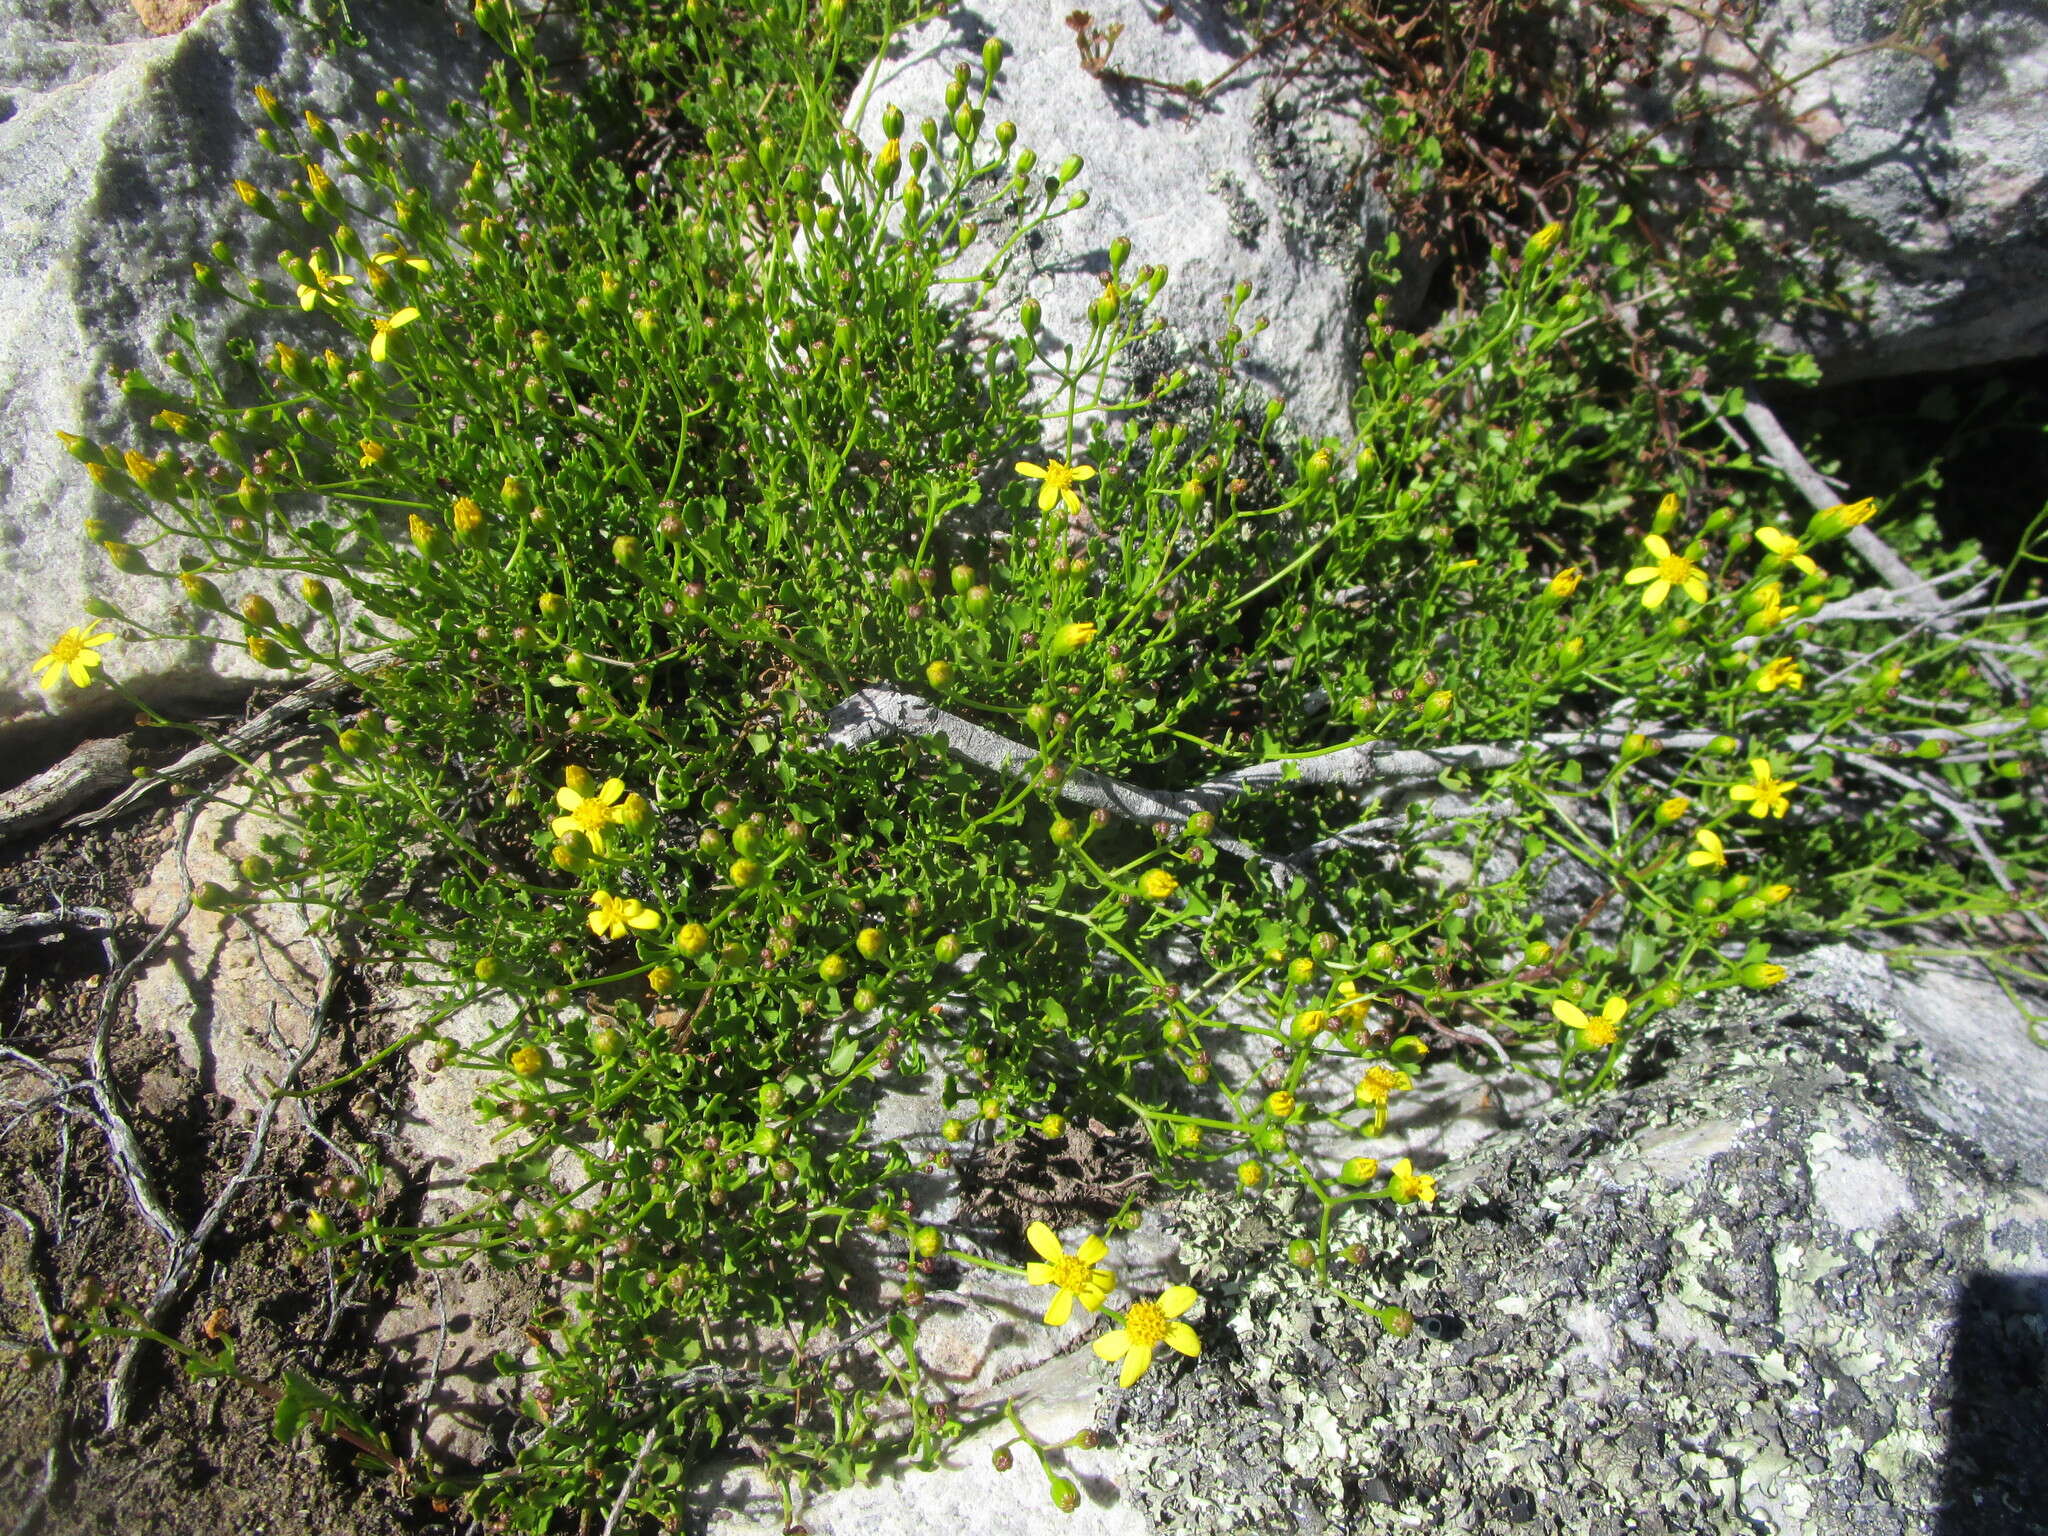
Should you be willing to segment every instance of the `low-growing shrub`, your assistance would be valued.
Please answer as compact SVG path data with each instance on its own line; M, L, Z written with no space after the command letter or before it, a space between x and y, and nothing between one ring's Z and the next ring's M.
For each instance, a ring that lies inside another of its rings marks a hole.
M471 169L452 209L409 182L393 144L419 131L395 82L376 127L330 126L265 97L278 177L237 189L291 247L276 274L217 249L199 269L212 300L320 316L327 346L266 345L127 381L161 406L154 444L71 446L130 519L90 530L118 567L182 582L196 636L289 674L342 673L356 692L309 771L241 780L277 831L211 908L309 901L350 941L437 993L435 1060L493 1074L476 1106L504 1144L454 1216L420 1227L330 1197L299 1228L347 1265L533 1265L562 1284L533 1359L514 1464L431 1485L525 1531L622 1506L675 1522L694 1460L744 1445L782 1482L857 1480L888 1455L931 1461L965 1422L918 1364L919 1300L970 1263L1119 1319L1096 1340L1125 1383L1200 1339L1185 1286L1151 1299L1114 1289L1114 1245L1062 1250L1050 1230L937 1229L907 1193L911 1175L1013 1157L1086 1121L1139 1131L1159 1181L1216 1173L1273 1204L1295 1260L1396 1334L1413 1322L1371 1282L1377 1235L1456 1188L1405 1156L1403 1099L1443 1065L1578 1097L1608 1086L1647 1020L1720 988L1773 986L1800 941L1952 918L2013 951L2040 841L2032 679L2023 608L1995 610L1965 552L1925 576L1943 611L1865 582L1846 545L1875 502L1793 515L1784 484L1724 437L1743 402L1704 379L1675 400L1632 393L1626 315L1667 292L1623 217L1590 202L1498 259L1489 302L1420 336L1372 323L1351 442L1298 442L1231 374L1258 334L1256 295L1236 294L1202 373L1117 399L1105 383L1170 274L1118 241L1084 354L1041 359L1033 316L980 308L993 273L962 268L977 228L1023 237L1077 204L1086 169L1041 164L987 108L1001 48L959 84L950 122L901 123L877 151L841 132L833 89L873 43L842 10L764 5L739 43L697 6L618 50L703 87L666 127L660 175L622 171L502 3L478 12L507 53L483 105L438 152ZM926 1076L938 1085L925 1142L867 1134L880 1094ZM108 607L52 650L49 681L87 681L103 635L149 633ZM726 70L765 36L782 75ZM442 1037L442 1022L481 1007L487 1033ZM231 608L221 576L271 578Z

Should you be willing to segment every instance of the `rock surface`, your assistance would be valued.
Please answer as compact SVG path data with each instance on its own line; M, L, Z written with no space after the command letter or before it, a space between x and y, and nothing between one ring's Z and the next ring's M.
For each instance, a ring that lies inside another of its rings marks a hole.
M2035 5L1959 6L1935 10L1869 0L1764 0L1746 43L1698 26L1695 12L1667 6L1678 38L1670 57L1691 59L1709 92L1725 102L1751 98L1775 76L1796 82L1774 109L1722 118L1737 131L1703 134L1697 145L1712 160L1756 168L1747 191L1765 220L1800 239L1820 235L1841 249L1851 284L1869 284L1865 314L1856 320L1813 314L1788 339L1815 351L1830 378L1847 379L1940 370L2048 354L2048 133L2042 132L2041 103L2048 98L2048 14ZM1669 103L1652 103L1643 118L1649 125L1668 120Z
M315 46L279 17L269 0L219 0L171 35L151 36L127 0L0 0L0 299L0 735L44 721L49 707L27 669L95 594L117 599L142 619L167 620L175 586L116 575L80 530L88 514L125 526L124 508L95 490L55 437L58 428L105 440L158 444L109 374L147 363L165 346L170 319L189 314L206 354L246 326L248 311L219 299L196 302L190 264L216 239L226 239L255 271L271 274L278 245L233 194L235 177L274 186L282 163L259 148L254 133L264 121L251 92L266 83L295 108L311 107L342 125L376 122L375 92L403 74L430 124L439 120L449 96L473 89L482 55L438 5L355 0L350 11L371 46L359 55ZM109 666L129 684L162 701L222 694L252 665L235 650L157 643L110 650ZM111 710L119 705L104 688L75 702ZM293 315L285 318L323 346L316 324Z
M1090 193L1086 209L1055 220L1023 251L992 302L1001 315L1027 292L1043 305L1042 358L1088 341L1086 306L1102 292L1112 239L1125 235L1133 243L1125 281L1142 265L1164 263L1172 276L1148 316L1167 321L1168 332L1125 356L1127 378L1209 361L1226 323L1225 300L1241 280L1254 289L1239 322L1248 333L1256 316L1271 322L1238 368L1238 382L1284 397L1297 433L1344 435L1368 290L1364 265L1388 234L1384 205L1369 188L1372 143L1341 69L1278 49L1240 68L1200 106L1151 82L1211 81L1236 65L1252 42L1235 10L1212 0L1163 7L1134 0L1102 0L1090 7L1098 35L1120 27L1102 72L1087 72L1064 6L1037 0L980 0L908 30L856 94L849 122L872 148L881 144L880 116L888 103L902 108L912 138L923 118L948 119L943 95L958 63L979 70L983 42L998 36L1010 51L986 108L988 128L1007 118L1047 173L1073 153L1087 162L1074 185ZM989 255L1006 230L992 217L978 252ZM956 270L975 271L973 252Z
M1870 967L1840 951L1820 951L1788 994L1739 998L1647 1039L1621 1092L1579 1108L1560 1104L1449 1169L1435 1212L1384 1213L1360 1228L1366 1263L1338 1265L1336 1283L1406 1305L1422 1320L1412 1337L1395 1339L1280 1261L1290 1219L1207 1196L1184 1202L1174 1218L1210 1306L1200 1367L1156 1374L1124 1402L1122 1478L1159 1529L1179 1532L1456 1530L1877 1533L2037 1531L2048 1431L2043 1325L2048 1325L2048 1196L1946 1125L1937 1054L1873 1006Z

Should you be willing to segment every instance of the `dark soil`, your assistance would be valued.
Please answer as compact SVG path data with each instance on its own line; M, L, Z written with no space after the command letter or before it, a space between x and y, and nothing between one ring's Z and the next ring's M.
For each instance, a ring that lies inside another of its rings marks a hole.
M138 1365L131 1427L103 1436L104 1389L119 1342L82 1338L84 1325L107 1314L80 1305L87 1278L140 1305L161 1276L166 1244L144 1221L83 1094L61 1093L22 1056L74 1083L84 1072L111 968L98 935L0 948L0 1043L17 1055L0 1055L0 1341L0 1511L12 1535L237 1533L246 1536L368 1536L458 1530L468 1525L386 1474L358 1471L350 1448L312 1430L288 1447L271 1438L271 1405L259 1391L220 1381L193 1382L163 1349L148 1345ZM269 1384L288 1366L356 1405L404 1453L417 1415L416 1386L372 1341L376 1316L402 1272L331 1275L327 1261L271 1222L338 1167L292 1115L279 1116L258 1173L216 1235L166 1333L210 1352L231 1337L246 1376ZM224 1101L203 1092L166 1037L140 1035L118 1008L109 1033L111 1071L164 1201L188 1228L241 1165L253 1128ZM147 940L129 901L165 844L173 816L167 808L104 828L0 848L0 907L19 913L96 905L116 915L113 949L123 961ZM334 1142L370 1141L404 1069L395 1066L313 1105L313 1119ZM360 1056L350 1038L362 1012L340 1007L333 1035L306 1071L315 1083L348 1070Z

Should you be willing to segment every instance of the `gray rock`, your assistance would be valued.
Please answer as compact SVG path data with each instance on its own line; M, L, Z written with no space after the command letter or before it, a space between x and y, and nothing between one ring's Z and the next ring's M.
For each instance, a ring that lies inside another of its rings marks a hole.
M114 385L117 371L147 364L166 347L170 319L188 314L208 355L230 334L248 334L248 310L192 291L191 264L217 238L236 248L248 268L272 276L279 243L235 198L234 178L276 186L283 163L259 148L254 86L268 83L292 108L312 107L344 129L376 122L375 92L403 74L430 123L439 122L450 96L474 91L483 55L440 8L389 0L356 0L349 10L371 46L351 55L294 31L267 0L221 0L175 36L148 37L127 0L0 0L0 734L39 723L49 708L27 667L63 629L80 622L87 597L109 596L146 621L170 620L176 586L117 576L80 530L88 514L126 526L125 508L94 489L54 436L58 429L125 443L163 443ZM124 681L160 701L223 694L254 674L237 649L155 643L114 647L107 663ZM271 316L316 346L328 343L319 320ZM76 701L88 710L119 705L103 688ZM416 172L437 184L424 159Z
M971 1532L978 1536L1049 1536L1084 1528L1094 1536L1146 1536L1149 1528L1138 1503L1118 1487L1114 1449L1062 1449L1054 1459L1060 1473L1074 1482L1083 1500L1073 1515L1058 1513L1049 1500L1046 1480L1027 1449L1017 1445L1009 1472L996 1472L990 1457L999 1446L1015 1445L1015 1433L1000 1419L956 1441L935 1470L898 1469L868 1485L821 1494L801 1506L801 1523L816 1536L896 1536L923 1530ZM1097 1416L1096 1377L1102 1367L1083 1349L1070 1353L1004 1383L999 1393L983 1394L969 1409L1010 1397L1027 1429L1043 1443L1059 1443L1092 1426ZM692 1502L706 1536L777 1536L786 1529L780 1501L765 1478L751 1469L729 1463L708 1471L694 1484Z
M1202 105L1130 77L1172 82L1213 80L1235 65L1252 43L1234 9L1208 0L1163 7L1137 0L1103 0L1090 6L1097 30L1119 29L1104 73L1088 74L1062 7L1031 0L978 0L908 30L855 96L849 123L875 148L885 105L901 107L913 138L922 119L948 120L943 94L957 63L979 64L984 39L999 36L1010 51L986 110L988 129L1005 118L1017 124L1019 145L1036 150L1041 175L1076 153L1087 162L1075 185L1090 193L1086 209L1053 221L1019 258L991 303L1002 314L1027 292L1044 308L1043 357L1088 341L1087 305L1102 292L1111 240L1126 235L1133 247L1124 280L1145 264L1165 263L1172 276L1147 316L1167 321L1167 331L1120 360L1127 380L1215 361L1215 340L1226 328L1225 301L1241 280L1254 289L1239 321L1248 333L1256 316L1271 322L1237 370L1237 381L1284 398L1294 430L1310 437L1346 433L1364 309L1366 262L1389 232L1384 206L1370 188L1372 142L1341 68L1278 48L1242 67ZM954 270L973 273L1011 226L992 215L980 244Z
M1805 316L1789 338L1816 351L1830 378L1888 376L2048 354L2048 135L2041 130L2041 104L2048 99L2048 12L2028 4L1923 8L1866 0L1766 0L1745 43L1697 26L1698 13L1667 7L1677 34L1673 57L1690 57L1709 91L1726 101L1751 97L1770 71L1798 82L1775 109L1724 118L1734 130L1708 138L1711 156L1762 171L1746 189L1763 219L1795 237L1822 236L1840 248L1851 284L1869 285L1864 316ZM1899 47L1873 47L1910 24L1940 59ZM1653 103L1644 120L1660 121L1660 106Z
M1941 1055L1887 1015L1870 966L1824 950L1783 994L1739 996L1654 1028L1621 1092L1584 1106L1557 1105L1447 1169L1435 1212L1381 1210L1353 1231L1369 1254L1332 1278L1361 1297L1407 1306L1422 1322L1400 1340L1279 1260L1287 1223L1248 1220L1244 1201L1195 1196L1174 1217L1210 1308L1200 1366L1155 1373L1123 1402L1124 1481L1158 1528L1180 1532L1454 1530L1879 1533L2035 1530L2048 1404L2041 1385L2048 1292L2048 1192L2014 1177L1947 1123ZM1946 1034L1964 1033L1982 1018L1944 1020Z

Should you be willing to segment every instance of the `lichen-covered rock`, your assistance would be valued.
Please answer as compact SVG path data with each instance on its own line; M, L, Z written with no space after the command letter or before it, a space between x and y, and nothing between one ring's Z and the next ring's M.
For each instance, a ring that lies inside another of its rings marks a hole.
M1765 0L1759 6L1729 9L1749 20L1745 35L1699 24L1707 12L1669 5L1678 57L1722 104L1764 102L1695 123L1691 148L1710 161L1747 168L1745 191L1757 216L1798 241L1820 240L1841 254L1843 277L1864 295L1861 315L1809 311L1788 338L1816 351L1831 378L1885 376L1969 366L2048 354L2048 135L2041 131L2041 105L2048 97L2048 13L2033 5L1923 7L1882 0ZM1671 103L1652 104L1644 119L1652 125L1668 118ZM1772 94L1773 78L1792 84Z
M2035 1530L2048 1451L2048 1197L1929 1110L1942 1087L1928 1050L1890 1017L1836 1000L1840 952L1828 952L1816 984L1674 1018L1642 1043L1621 1091L1583 1106L1557 1105L1448 1169L1435 1211L1375 1209L1356 1231L1364 1264L1338 1263L1332 1281L1362 1298L1409 1307L1421 1325L1402 1339L1287 1266L1278 1249L1295 1224L1268 1204L1198 1195L1175 1213L1187 1260L1208 1301L1200 1366L1161 1372L1111 1409L1125 1443L1123 1479L1159 1528L1187 1536L1248 1531L1519 1530L1560 1533L1758 1531L1846 1536Z
M439 122L450 96L473 91L483 59L474 35L460 37L442 7L397 0L354 0L348 10L370 44L361 52L332 46L284 21L269 0L219 0L172 36L148 36L129 0L0 0L0 303L0 735L43 721L48 703L36 690L28 666L63 629L80 622L87 597L113 597L144 620L168 621L176 586L117 576L81 529L89 514L126 527L125 508L95 489L59 444L57 429L143 446L163 445L115 384L119 371L150 364L166 346L172 317L189 315L204 354L249 326L251 310L193 291L191 263L224 238L252 270L271 275L279 243L235 198L235 178L274 186L283 163L260 149L254 86L267 83L294 109L311 108L347 127L376 123L375 91L404 75L429 123ZM110 650L107 663L126 683L159 700L224 693L254 668L237 650L155 643ZM291 313L265 317L320 347L331 339L322 320ZM414 169L434 185L436 168L420 155ZM102 689L94 703L117 705Z
M1135 0L1098 0L1088 7L1098 54L1111 35L1103 67L1091 73L1065 7L1034 0L986 0L909 28L853 98L848 122L873 149L885 105L900 106L913 136L922 119L949 120L943 96L958 64L980 71L984 40L999 37L1010 51L986 108L988 127L1011 120L1044 174L1078 153L1089 204L1029 237L992 305L998 314L1027 292L1043 305L1042 358L1087 343L1086 307L1101 294L1113 239L1128 236L1133 249L1124 280L1145 264L1165 264L1171 279L1147 314L1169 325L1159 342L1126 355L1126 378L1216 359L1214 342L1226 327L1225 301L1241 280L1254 288L1239 322L1248 334L1256 317L1270 322L1237 369L1237 381L1283 397L1297 432L1345 434L1368 290L1365 263L1390 232L1384 205L1370 187L1373 147L1355 82L1327 55L1276 46L1241 64L1254 43L1236 8L1205 0L1164 7ZM998 212L983 220L984 238L953 270L972 275L1009 232ZM1171 87L1228 73L1229 80L1197 105Z

